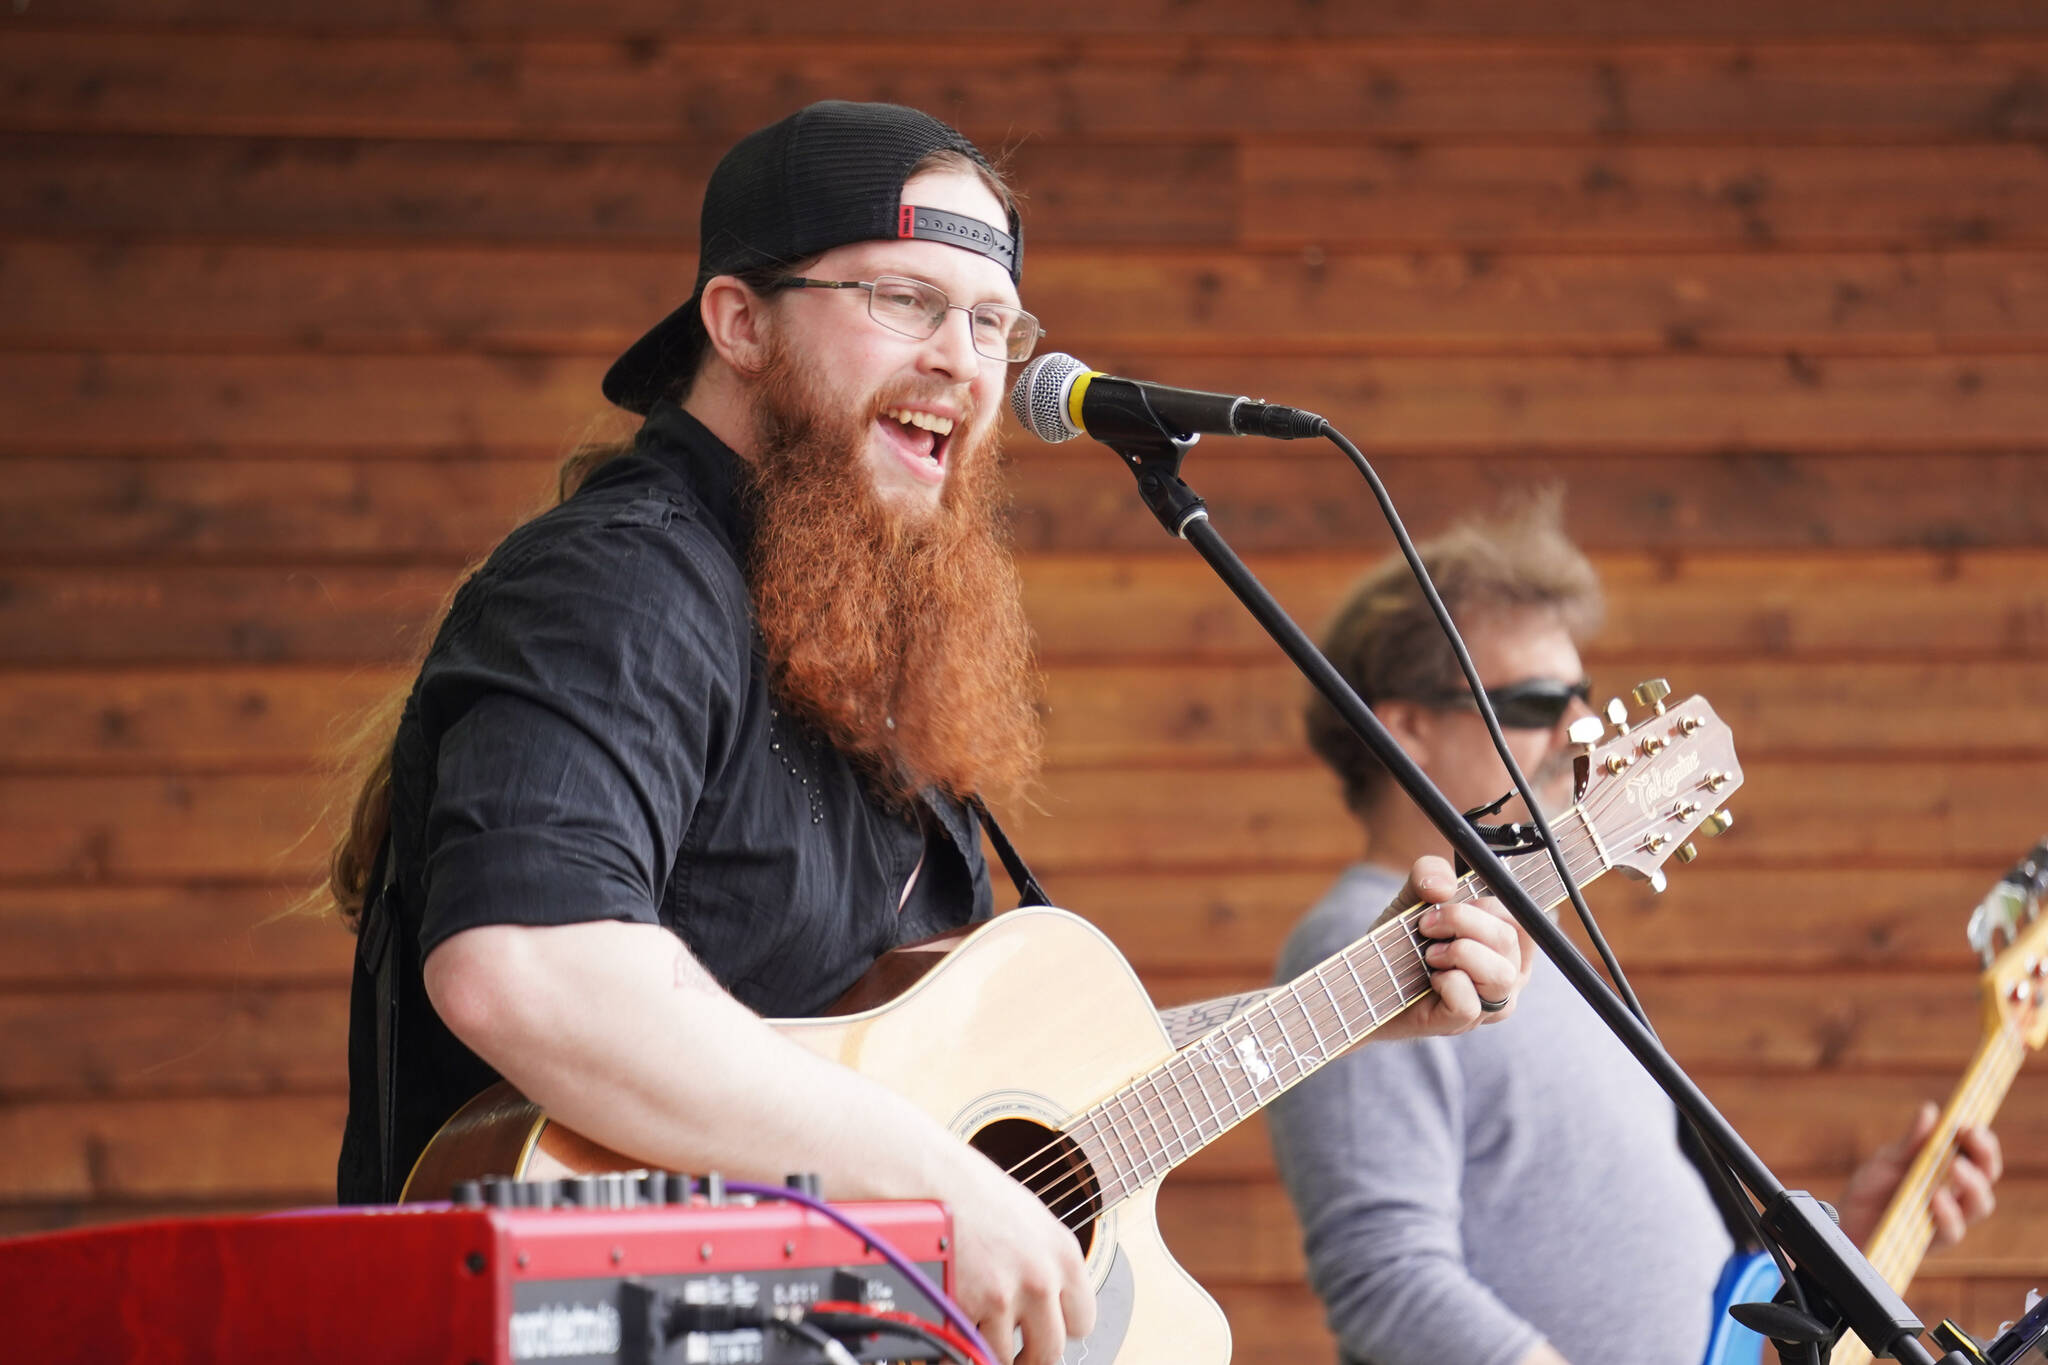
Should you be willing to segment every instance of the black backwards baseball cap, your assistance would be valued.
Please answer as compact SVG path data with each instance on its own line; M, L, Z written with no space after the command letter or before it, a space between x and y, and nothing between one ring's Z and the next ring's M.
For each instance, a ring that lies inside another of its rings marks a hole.
M785 267L837 246L880 238L939 241L988 256L1019 280L1022 250L1021 226L1012 207L1006 231L960 214L900 204L903 185L919 162L937 150L955 151L984 167L990 165L977 148L954 128L920 111L890 104L823 100L745 137L723 156L708 181L701 217L700 262L692 297L633 344L608 370L601 388L607 400L644 416L678 376L694 370L706 338L699 309L702 288L711 278L767 267Z

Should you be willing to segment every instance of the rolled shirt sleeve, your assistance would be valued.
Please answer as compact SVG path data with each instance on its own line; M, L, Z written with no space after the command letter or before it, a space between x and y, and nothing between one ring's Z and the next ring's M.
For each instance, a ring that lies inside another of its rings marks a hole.
M708 532L682 507L656 493L605 521L511 543L460 592L414 694L425 731L438 738L434 788L426 811L421 953L463 929L486 924L550 925L602 919L657 922L664 887L707 781L727 759L748 683L751 620L728 554L702 543Z

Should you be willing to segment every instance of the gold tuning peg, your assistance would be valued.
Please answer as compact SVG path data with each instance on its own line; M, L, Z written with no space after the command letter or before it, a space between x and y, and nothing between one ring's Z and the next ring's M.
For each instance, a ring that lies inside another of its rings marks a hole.
M1651 709L1657 714L1664 714L1663 700L1670 695L1671 689L1666 678L1652 678L1639 683L1632 689L1631 695L1638 706Z
M1731 827L1734 822L1732 812L1724 808L1713 813L1702 824L1702 831L1709 836L1718 836Z
M1688 864L1698 858L1698 850L1692 842L1688 841L1682 844L1674 851L1674 855L1680 862Z
M1628 711L1626 704L1620 698L1612 698L1608 703L1604 712L1607 721L1617 734L1626 734Z
M1604 724L1598 716L1582 716L1571 724L1567 731L1568 738L1575 744L1590 745L1598 743L1604 734Z

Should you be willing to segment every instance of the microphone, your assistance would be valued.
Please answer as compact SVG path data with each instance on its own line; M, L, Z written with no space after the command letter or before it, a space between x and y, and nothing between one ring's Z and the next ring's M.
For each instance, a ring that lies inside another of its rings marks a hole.
M1086 434L1112 444L1118 438L1156 438L1164 434L1187 442L1204 433L1291 439L1323 435L1327 422L1315 413L1244 397L1171 387L1094 372L1070 355L1052 351L1030 361L1019 375L1011 393L1011 408L1021 425L1044 441L1058 443Z

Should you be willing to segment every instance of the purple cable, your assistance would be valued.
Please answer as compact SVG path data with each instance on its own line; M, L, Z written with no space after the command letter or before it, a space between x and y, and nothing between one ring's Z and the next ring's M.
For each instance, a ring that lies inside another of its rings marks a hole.
M930 1280L912 1261L886 1240L835 1207L793 1188L727 1179L724 1186L727 1192L797 1203L829 1218L873 1247L940 1311L948 1323L961 1333L987 1362L996 1362L998 1358L975 1327L947 1294Z

